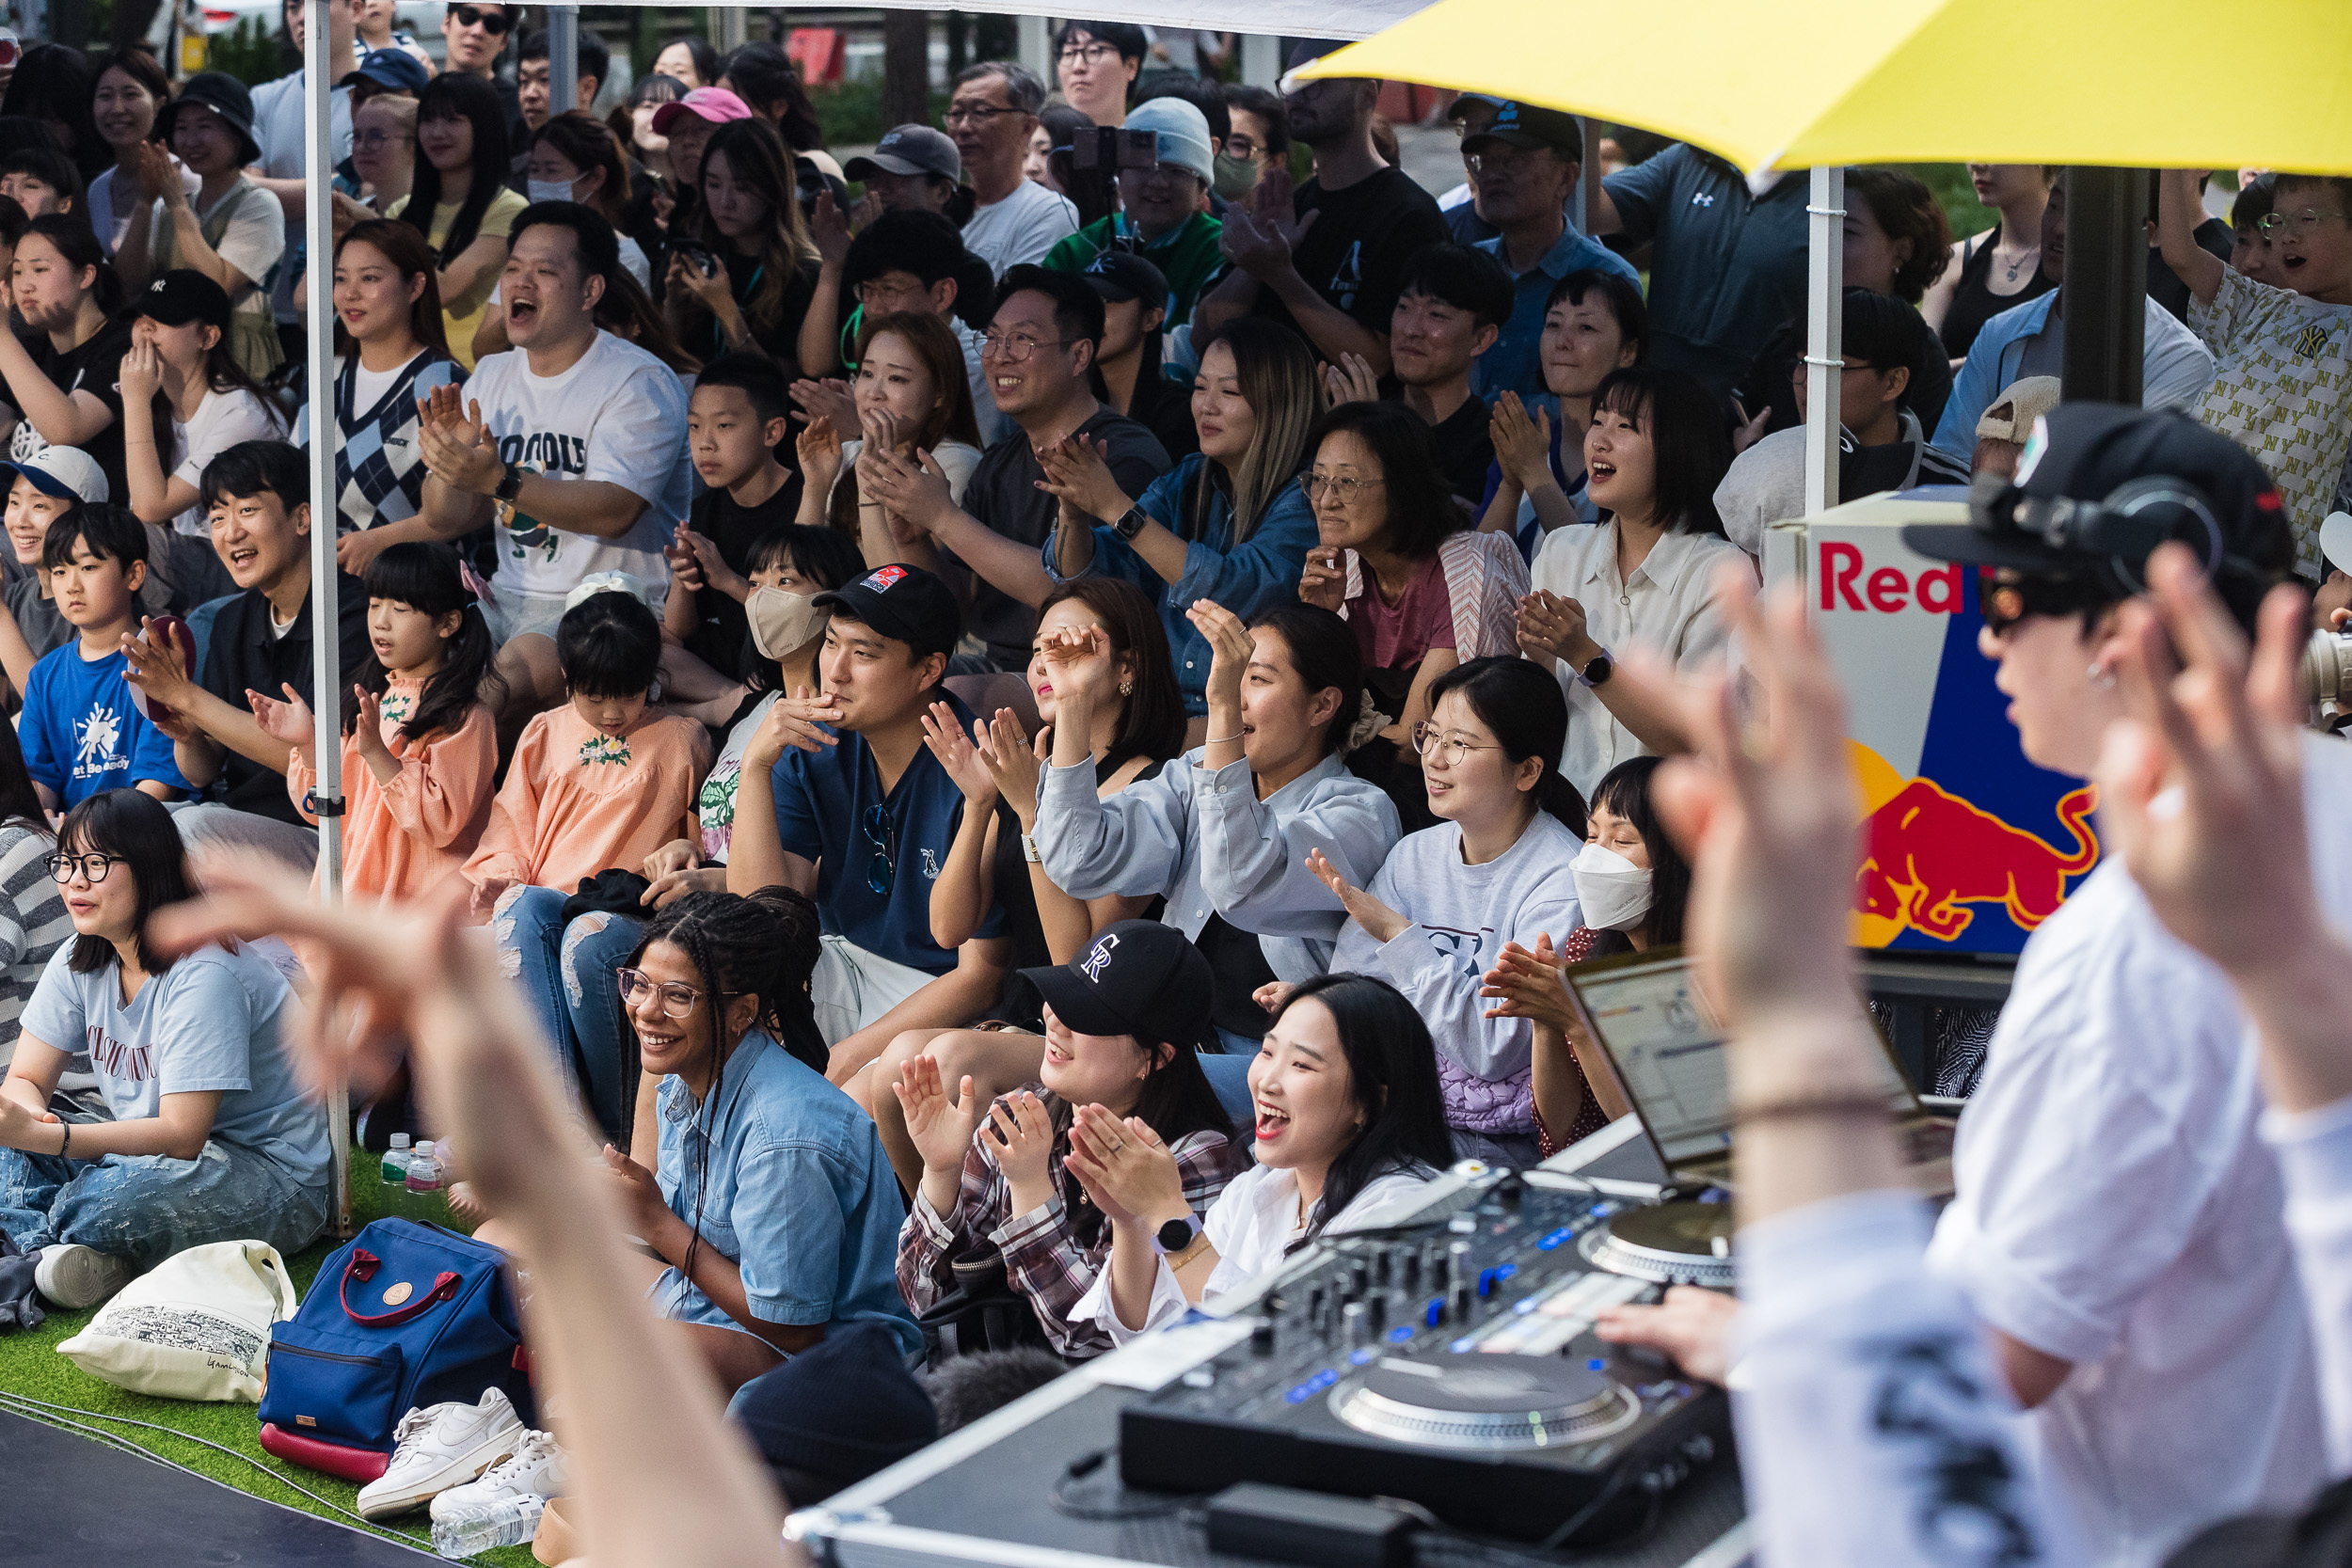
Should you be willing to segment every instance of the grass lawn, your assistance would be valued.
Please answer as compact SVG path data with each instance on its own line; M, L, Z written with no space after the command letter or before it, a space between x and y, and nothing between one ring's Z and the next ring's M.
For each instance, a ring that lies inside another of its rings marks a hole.
M334 1478L285 1465L261 1450L256 1407L240 1403L192 1402L138 1396L99 1381L56 1353L56 1346L82 1328L93 1312L54 1312L37 1331L0 1335L0 1391L87 1412L146 1421L220 1445L251 1463L160 1432L100 1421L87 1423L217 1481L267 1500L360 1528L361 1521L294 1491L288 1480L343 1510L355 1508L358 1487ZM454 1219L438 1195L413 1195L381 1184L377 1158L360 1155L355 1169L353 1206L355 1226L391 1214L469 1229ZM323 1241L287 1261L296 1288L307 1292L321 1264L339 1243ZM421 1510L379 1532L430 1552L428 1516ZM524 1568L533 1562L528 1545L493 1550L472 1560L505 1568ZM9 1405L16 1413L42 1419L81 1419Z

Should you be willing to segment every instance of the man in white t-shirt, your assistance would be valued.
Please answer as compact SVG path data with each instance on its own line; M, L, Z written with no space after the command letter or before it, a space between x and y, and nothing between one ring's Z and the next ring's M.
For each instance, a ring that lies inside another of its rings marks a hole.
M961 231L964 245L1000 277L1015 264L1041 262L1055 245L1078 230L1078 213L1069 198L1024 177L1023 166L1046 91L1037 75L1016 62L1000 60L974 65L957 75L945 122L978 205Z
M647 352L596 327L592 314L619 261L614 231L598 214L576 202L544 202L518 215L501 284L512 351L484 357L464 388L437 389L419 428L420 446L428 467L420 515L432 534L449 540L494 521L498 566L485 615L501 646L497 669L508 687L503 720L511 728L564 698L553 637L568 592L592 573L625 571L652 585L658 610L669 579L660 547L690 505L685 393L677 376Z
M307 68L253 87L254 134L262 153L248 170L247 179L277 196L284 213L286 261L271 292L277 320L291 324L298 319L292 307L292 291L305 253L307 141ZM352 8L340 4L327 7L330 23L328 55L338 81L346 73L355 55L356 22ZM334 161L339 164L351 154L351 90L338 86L330 94L330 129ZM287 32L297 52L306 48L307 7L302 0L284 0L281 9Z

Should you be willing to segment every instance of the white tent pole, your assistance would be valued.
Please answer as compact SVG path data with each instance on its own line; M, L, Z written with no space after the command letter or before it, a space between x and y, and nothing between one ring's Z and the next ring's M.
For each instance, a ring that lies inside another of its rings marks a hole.
M329 195L334 161L331 93L352 62L329 60L331 0L306 0L306 187L308 387L311 408L310 455L310 566L316 777L314 796L319 816L318 883L322 897L331 903L340 897L342 793L341 772L341 671L337 582L335 454L342 436L333 413L332 202ZM348 1085L339 1077L328 1100L337 1235L350 1234Z
M1250 85L1271 89L1276 88L1281 70L1280 40L1278 36L1246 31L1239 40L1241 80Z
M549 114L570 111L577 102L580 12L577 6L558 4L548 7L546 28L548 42Z
M741 46L746 40L746 12L740 5L718 8L719 24L718 47L723 55Z
M1055 88L1056 77L1051 52L1051 32L1048 17L1035 14L1022 14L1016 20L1017 59L1038 75L1051 92Z
M1810 170L1806 365L1807 408L1805 455L1805 515L1816 515L1836 504L1838 492L1839 389L1842 368L1842 243L1844 210L1844 171L1841 166L1822 166Z

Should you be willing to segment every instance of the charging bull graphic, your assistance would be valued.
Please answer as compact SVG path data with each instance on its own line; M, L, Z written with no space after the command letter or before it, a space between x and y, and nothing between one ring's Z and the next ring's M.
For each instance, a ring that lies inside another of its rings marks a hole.
M1968 903L2001 903L2017 927L2028 932L2055 913L2066 895L2068 879L2085 874L2098 862L2099 845L2090 826L2096 791L2088 786L2074 790L2058 801L2058 816L2074 842L2069 853L1922 778L1914 779L1869 815L1866 824L1865 858L1855 884L1857 913L1912 927L1942 942L1955 941L1976 917Z

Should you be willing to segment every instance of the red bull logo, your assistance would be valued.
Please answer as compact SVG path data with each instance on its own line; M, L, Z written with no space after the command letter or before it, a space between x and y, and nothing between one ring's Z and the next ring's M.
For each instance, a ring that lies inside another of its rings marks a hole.
M1976 916L1967 904L1999 903L2019 928L2030 931L2055 913L2065 896L2067 880L2090 871L2101 852L2090 824L2096 790L2087 785L2060 798L2058 816L2074 843L2067 852L1922 778L1911 780L1867 817L1865 857L1856 882L1856 907L1867 945L1883 945L1908 926L1942 942L1957 940Z

